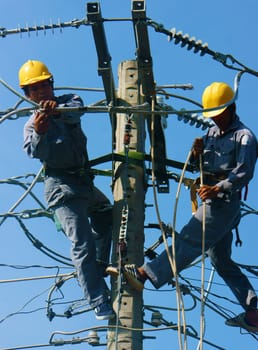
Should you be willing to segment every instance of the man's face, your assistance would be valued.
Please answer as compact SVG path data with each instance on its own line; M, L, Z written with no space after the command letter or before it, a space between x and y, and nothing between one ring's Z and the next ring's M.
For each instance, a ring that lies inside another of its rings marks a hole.
M229 109L227 108L220 114L212 118L212 119L222 132L226 131L231 124L233 119L233 116Z
M28 85L28 98L37 103L44 100L52 100L54 97L53 88L51 82L48 80L42 80L44 81L36 82L38 83Z

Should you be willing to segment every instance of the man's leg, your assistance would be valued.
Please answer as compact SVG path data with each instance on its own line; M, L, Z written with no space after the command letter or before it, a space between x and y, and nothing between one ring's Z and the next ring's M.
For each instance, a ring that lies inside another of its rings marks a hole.
M60 205L55 208L55 213L62 226L65 233L72 243L71 250L71 257L77 271L79 283L84 292L86 298L91 306L94 307L106 301L108 297L107 294L107 287L103 278L99 267L96 261L96 254L95 243L88 218L87 206L87 202L85 199L75 198L67 200L64 204Z
M243 308L246 310L250 308L256 308L257 304L257 298L254 289L251 284L247 278L242 272L235 262L231 258L231 248L233 237L232 232L230 232L225 236L211 248L208 250L208 254L211 260L212 265L213 265L218 273L229 287Z

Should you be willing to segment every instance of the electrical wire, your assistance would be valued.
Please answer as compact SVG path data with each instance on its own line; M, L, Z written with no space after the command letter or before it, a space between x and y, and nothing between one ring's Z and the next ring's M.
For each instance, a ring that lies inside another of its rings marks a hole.
M206 248L205 250L206 240L206 201L203 201L202 206L202 252L201 257L202 261L201 278L201 305L200 326L200 339L199 346L200 350L204 349L203 348L203 340L205 325L205 317L204 308L205 304L204 293L205 268L205 258L206 258L205 254ZM200 187L203 186L203 163L202 156L200 153L199 157L200 179Z
M43 166L42 166L35 177L31 184L24 193L15 203L8 211L8 213L12 213L15 208L22 202L31 191L33 187L34 187L38 180L41 175L43 168ZM5 220L5 218L3 218L0 223L0 227L2 225Z
M167 242L166 235L164 231L158 205L156 188L155 177L154 169L155 169L154 147L155 143L154 136L154 121L155 115L151 114L151 150L152 172L152 181L153 195L155 208L158 221L162 234L163 240L167 254L170 265L175 276L174 262L172 257L170 253L169 252L169 247ZM178 333L179 343L180 349L182 349L182 345L181 334L180 332ZM153 95L152 98L152 110L156 109L155 108L155 95ZM177 289L177 291L176 296L177 294L178 307L180 304L178 298L179 293L179 289ZM180 329L180 318L178 315L178 325L179 325L178 329Z
M235 59L230 55L223 55L212 51L205 45L186 36L171 30L167 31L162 25L159 25L153 21L148 19L147 21L148 25L152 26L157 32L161 32L167 35L176 42L181 42L181 47L186 46L188 50L194 48L195 52L201 52L201 54L209 54L228 68L237 69L232 66L228 65L226 61L229 59L234 63L240 64L241 68L242 69L237 77L235 84L236 84L235 89L236 93L234 97L235 99L237 96L237 91L240 77L244 72L258 76L258 73L248 68ZM1 37L5 37L10 34L14 34L29 33L33 31L37 32L41 30L45 32L46 30L51 29L52 31L56 28L60 29L67 27L73 27L77 28L82 25L87 25L91 24L84 19L82 20L74 20L70 22L46 25L22 28L19 28L15 30L7 30L1 27L0 34ZM96 106L95 110L87 106L85 112L100 112L107 111L110 113L115 113L119 111L122 113L130 113L138 108L140 112L147 113L140 108L143 106L137 106L133 109L124 108L120 109L116 107L109 106L105 109L101 109L101 107ZM0 123L9 118L14 114L21 112L29 112L35 107L39 107L36 103L33 107L22 109L16 109L8 112L0 119ZM15 208L19 205L31 190L36 183L38 174L33 182L23 195L8 212L9 214L13 212ZM36 347L63 345L64 344L52 342L52 335L49 344L37 344L25 347L14 347L17 349L22 349ZM14 90L0 78L0 83L1 83L20 98L21 95ZM165 114L172 114L183 115L185 111L166 111ZM162 111L155 111L152 104L151 112L153 119L156 114L162 114ZM106 21L131 21L131 19L102 19ZM163 234L163 229L159 214L158 212L158 217L162 233ZM202 286L201 291L203 294L204 288L203 281L204 281L202 274ZM131 329L137 331L149 331L145 329ZM202 293L201 301L205 301L206 297L204 297ZM164 327L164 329L173 329L176 327ZM171 266L175 266L175 261L171 261ZM22 96L24 101L31 102ZM196 112L201 112L204 110L200 109ZM164 240L166 246L166 237L165 235ZM199 341L205 342L204 338ZM214 346L218 349L222 349L223 348ZM184 326L184 333L186 332L185 325ZM179 328L180 322L176 325ZM197 111L187 111L189 113ZM155 197L155 201L157 205L157 200ZM68 333L72 335L77 333ZM3 222L4 218L1 222L0 226ZM118 329L118 325L114 326ZM120 325L119 328L124 329ZM94 327L94 331L98 328ZM82 341L86 340L85 337ZM245 212L244 215L248 215ZM17 280L14 282L18 282L18 278ZM110 325L108 328L112 328ZM126 329L130 329L127 326ZM15 348L9 348L9 350ZM176 280L177 278L177 272L176 275ZM154 181L154 176L152 180Z
M181 306L182 299L180 293L180 298L179 300L178 296L180 292L180 288L178 280L178 276L176 262L175 239L176 241L176 224L177 210L179 201L179 197L182 184L187 165L189 162L192 153L191 149L188 154L182 170L176 193L175 200L173 215L172 232L172 253L173 259L171 265L175 281L176 287L177 303L179 307L178 310L178 319L179 325L181 324L181 320L179 311L181 308L180 304ZM183 326L185 330L185 323L186 325L184 311L183 309L183 321L184 323ZM168 249L168 253L170 254L169 251Z

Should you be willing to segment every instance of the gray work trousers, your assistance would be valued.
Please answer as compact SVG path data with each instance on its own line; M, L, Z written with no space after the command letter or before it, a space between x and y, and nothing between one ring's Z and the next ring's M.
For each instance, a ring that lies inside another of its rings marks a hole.
M45 179L45 196L49 207L53 209L57 218L61 224L63 230L71 242L71 257L77 272L79 283L84 293L84 295L91 307L95 307L108 299L109 292L103 276L103 271L101 265L97 261L107 264L109 261L109 257L111 244L112 224L112 211L107 207L110 203L103 193L93 186L91 182L77 176L47 176Z
M232 233L232 229L236 227L240 219L240 206L239 195L235 194L230 200L226 201L222 199L209 200L205 205L205 249L211 260L212 264L218 273L224 280L240 303L245 310L256 306L257 302L257 298L254 289L247 278L241 271L235 262L231 258ZM183 228L175 241L175 259L178 273L184 269L198 257L202 254L203 211L204 206L201 205L189 221ZM146 272L151 282L157 289L171 281L173 275L166 251L164 251L158 257L142 266ZM172 247L169 248L172 253Z

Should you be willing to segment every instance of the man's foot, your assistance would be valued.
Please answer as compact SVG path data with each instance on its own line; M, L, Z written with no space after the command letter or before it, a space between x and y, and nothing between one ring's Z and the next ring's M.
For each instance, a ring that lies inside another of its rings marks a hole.
M236 327L238 327L243 328L250 332L257 333L258 331L258 327L256 326L250 325L252 324L247 323L246 318L246 313L242 313L237 316L233 318L226 320L225 324L229 326Z
M127 264L122 267L122 271L128 282L132 288L139 292L141 292L143 290L144 286L144 284L140 276L135 264ZM119 274L119 272L118 268L112 266L108 266L106 270L107 273L113 277L117 278Z
M99 305L94 309L96 318L98 320L109 320L114 318L115 316L115 314L110 303L106 301L107 302L104 302Z
M134 264L123 265L125 266L123 268L124 274L128 282L131 286L134 289L139 292L141 292L142 291L144 287L144 283L141 280L140 274L139 273L137 269L135 264Z
M108 276L107 272L106 274L106 269L108 265L108 264L103 262L99 260L97 260L97 263L101 272L101 274L104 278Z
M107 274L115 278L117 278L119 274L119 271L117 267L112 266L108 266L105 271L106 273Z

